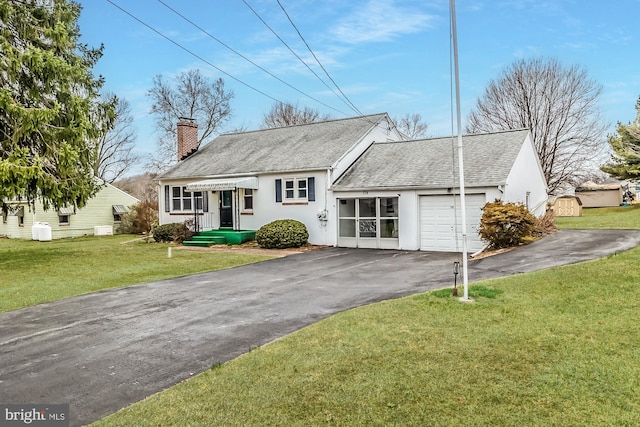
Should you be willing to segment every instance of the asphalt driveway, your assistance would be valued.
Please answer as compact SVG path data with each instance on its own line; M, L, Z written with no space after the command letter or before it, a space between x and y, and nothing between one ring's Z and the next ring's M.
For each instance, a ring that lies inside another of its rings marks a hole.
M0 314L0 403L70 403L72 425L86 424L225 361L330 315L353 307L453 285L452 265L458 254L444 253L327 248L231 269L105 291ZM640 230L562 230L554 235L516 250L469 263L470 282L597 258L632 248L640 243Z

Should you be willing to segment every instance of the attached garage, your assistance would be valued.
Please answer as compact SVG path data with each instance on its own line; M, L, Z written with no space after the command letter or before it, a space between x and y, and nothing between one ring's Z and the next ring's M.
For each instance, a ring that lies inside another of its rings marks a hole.
M457 161L454 138L437 138L424 140L393 142L375 142L331 187L334 196L338 227L336 233L337 246L387 248L449 252L461 252L463 248ZM544 213L548 198L544 174L540 166L535 148L528 129L463 136L465 163L465 189L467 253L478 252L485 246L478 235L483 206L488 201L499 200L524 204L536 216Z
M462 230L460 210L460 200L458 196L448 195L424 195L419 198L420 222L420 250L429 251L437 251L458 252L462 251ZM486 194L471 194L465 196L466 211L468 251L473 252L482 249L484 245L477 232L482 214L482 208L486 202Z

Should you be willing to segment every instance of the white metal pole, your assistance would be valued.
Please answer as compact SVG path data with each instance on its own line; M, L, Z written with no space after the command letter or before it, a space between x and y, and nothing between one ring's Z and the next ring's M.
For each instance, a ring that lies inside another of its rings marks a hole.
M461 215L462 241L462 258L463 280L464 293L463 300L469 300L468 291L468 273L467 250L467 233L466 210L464 172L463 150L461 120L460 95L459 72L458 60L457 39L455 0L450 0L453 46L456 99L457 126L458 134L457 140L458 152L459 176L460 201Z

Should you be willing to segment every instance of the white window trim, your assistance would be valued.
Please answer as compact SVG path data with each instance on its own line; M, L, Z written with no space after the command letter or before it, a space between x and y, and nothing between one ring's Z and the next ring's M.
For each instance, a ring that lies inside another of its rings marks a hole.
M283 178L283 202L308 202L309 191L308 184L308 177L296 177L294 178ZM300 197L299 194L301 187L299 186L301 182L304 182L305 197ZM287 183L293 182L293 189L287 188ZM293 197L288 197L287 191L293 191Z
M253 213L255 200L255 189L246 188L244 190L243 188L242 208L243 208L242 212L249 213ZM246 202L247 198L250 198L252 203L251 204L252 208L247 208L246 206ZM246 194L248 190L252 194Z
M186 186L170 186L170 213L193 213L195 205L194 192L186 190ZM184 205L185 200L189 200L191 205L190 209L185 209ZM173 190L177 188L180 189L180 196L176 197ZM178 200L180 201L180 208L176 210L174 202ZM185 193L189 193L189 197L185 197Z

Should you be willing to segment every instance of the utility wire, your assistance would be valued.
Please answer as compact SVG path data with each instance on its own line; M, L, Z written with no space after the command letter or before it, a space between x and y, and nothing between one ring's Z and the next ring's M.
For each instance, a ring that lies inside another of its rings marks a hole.
M238 78L222 69L186 47L175 41L155 28L145 22L113 1L114 0L105 0L118 9L169 42L184 51L215 69L244 86L278 103L285 104L286 103L251 85ZM380 124L372 121L368 118L361 114L361 118L377 127L381 127ZM346 114L332 107L328 107L334 110L346 115Z
M106 1L149 29L179 48L214 68L225 75L243 85L251 89L276 102L282 102L268 94L230 74L215 65L194 52L185 47L167 36L161 32L126 10L111 0L106 0Z
M314 101L343 115L347 115L347 114L306 93L290 84L253 61L241 53L231 47L210 33L188 18L170 6L162 0L157 0L158 2L190 24L232 52L261 70L272 77L294 90Z
M280 36L261 16L246 0L243 0L244 3L254 14L281 42L308 70L312 72L315 77L337 96L340 97L335 92L333 88L329 85L307 64ZM349 108L354 109L347 102L340 98ZM360 115L363 115L357 109L353 110Z
M340 93L346 102L348 106L360 115L364 115L346 95L331 76L326 69L322 64L301 33L280 1L281 0L277 0L278 4L297 33L305 45L327 77L332 82L335 87Z

